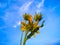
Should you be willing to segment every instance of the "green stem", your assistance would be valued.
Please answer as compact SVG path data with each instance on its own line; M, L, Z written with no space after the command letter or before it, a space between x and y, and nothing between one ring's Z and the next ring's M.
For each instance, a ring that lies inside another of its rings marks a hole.
M22 32L21 36L20 45L22 45L22 44L23 32Z
M24 38L24 40L23 45L25 45L25 44L27 40L27 31Z

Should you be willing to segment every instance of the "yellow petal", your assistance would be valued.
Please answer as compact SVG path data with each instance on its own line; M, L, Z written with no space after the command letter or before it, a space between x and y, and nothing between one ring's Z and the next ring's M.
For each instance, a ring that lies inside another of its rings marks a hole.
M28 19L29 23L32 23L32 16L30 15L29 14Z
M23 16L25 20L31 21L32 20L32 16L30 14L25 14ZM31 19L31 20L30 19Z
M22 25L26 26L26 23L25 22L21 22Z
M29 18L29 23L32 24L32 20L30 19Z
M24 31L26 30L26 27L25 26L21 26L21 30Z
M34 21L33 28L35 28L38 24L37 20L35 23Z

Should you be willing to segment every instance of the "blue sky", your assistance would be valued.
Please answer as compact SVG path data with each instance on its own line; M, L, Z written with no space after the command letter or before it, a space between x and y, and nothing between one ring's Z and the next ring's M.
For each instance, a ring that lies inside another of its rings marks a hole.
M19 45L20 43L20 38L22 31L20 29L20 25L21 27L20 22L24 20L23 19L22 14L27 13L31 14L32 16L36 13L34 12L40 13L40 11L43 15L43 19L45 20L44 26L45 25L44 27L40 29L40 34L37 35L36 38L33 37L26 42L26 45L33 45L31 44L36 45L60 45L60 0L0 0L0 45Z

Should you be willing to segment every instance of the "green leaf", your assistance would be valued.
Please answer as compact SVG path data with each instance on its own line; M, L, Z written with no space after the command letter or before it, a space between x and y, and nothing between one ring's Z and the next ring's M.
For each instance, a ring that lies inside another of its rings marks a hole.
M45 20L44 20L41 25L42 28L44 25Z

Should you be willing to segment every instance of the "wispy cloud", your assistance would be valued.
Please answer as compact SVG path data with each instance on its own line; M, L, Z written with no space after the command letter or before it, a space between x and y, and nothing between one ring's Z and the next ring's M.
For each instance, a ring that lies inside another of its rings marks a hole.
M16 23L13 27L15 28L22 23L20 21Z
M54 10L58 7L57 6L53 6L55 7L49 8L50 13L51 12L56 11Z
M27 11L28 10L30 5L31 5L33 1L30 1L26 3L21 6L20 9L22 11Z
M44 0L42 0L37 6L37 8L41 8L44 4Z
M44 0L43 0L38 4L37 5L37 10L36 11L37 13L42 11L44 4Z

